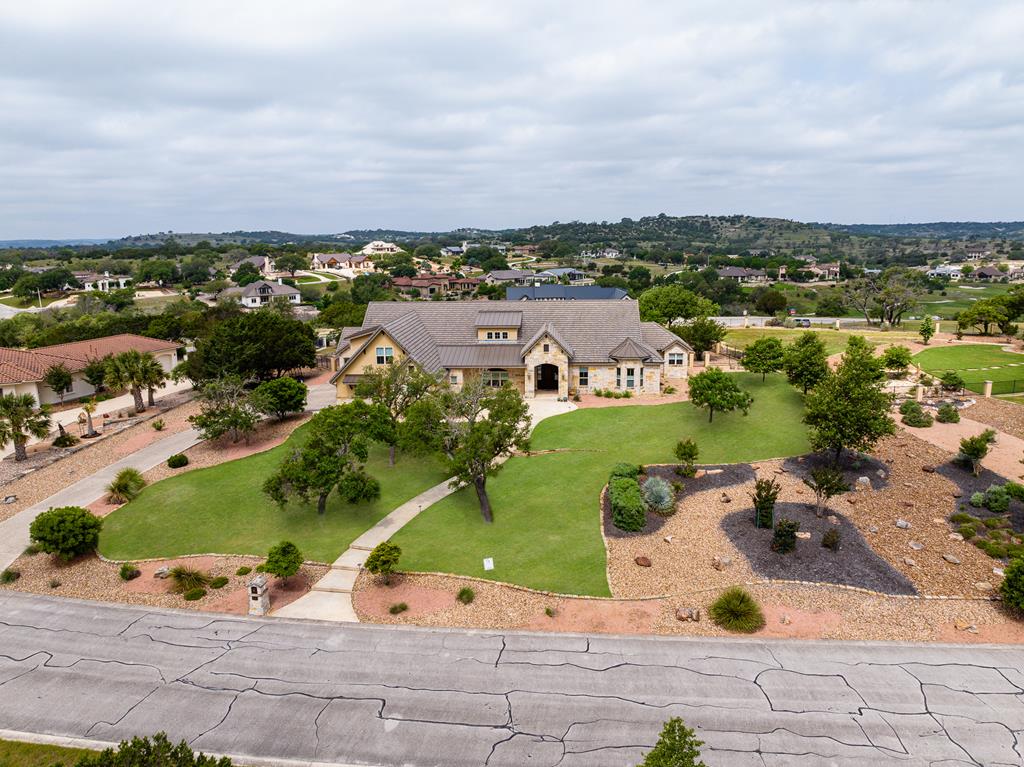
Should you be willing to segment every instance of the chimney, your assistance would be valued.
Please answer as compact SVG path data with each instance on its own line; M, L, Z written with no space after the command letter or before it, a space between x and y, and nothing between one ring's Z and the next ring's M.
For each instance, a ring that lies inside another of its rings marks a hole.
M283 278L279 277L278 277L277 281L279 285L283 285Z

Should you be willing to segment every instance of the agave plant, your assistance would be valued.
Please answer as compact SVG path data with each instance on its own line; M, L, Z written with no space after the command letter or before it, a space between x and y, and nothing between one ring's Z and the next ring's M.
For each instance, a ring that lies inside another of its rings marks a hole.
M146 485L146 481L139 471L133 468L125 468L118 472L113 481L108 485L107 490L110 503L126 503L134 499Z

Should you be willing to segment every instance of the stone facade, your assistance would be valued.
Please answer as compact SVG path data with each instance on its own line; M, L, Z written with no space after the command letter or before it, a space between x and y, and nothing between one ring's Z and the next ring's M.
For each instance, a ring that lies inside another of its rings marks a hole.
M558 386L557 393L559 397L567 398L569 394L569 362L568 355L555 340L546 334L524 355L526 369L524 396L530 398L535 396L538 373L537 369L539 365L547 364L554 365L558 371Z

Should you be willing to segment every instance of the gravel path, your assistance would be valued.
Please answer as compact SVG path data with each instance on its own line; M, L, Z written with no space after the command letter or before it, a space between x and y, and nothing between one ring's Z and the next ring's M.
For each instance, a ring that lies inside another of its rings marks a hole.
M991 398L978 398L974 404L962 411L962 415L967 417L974 421L985 424L995 429L1012 435L1024 440L1024 406L1008 401Z

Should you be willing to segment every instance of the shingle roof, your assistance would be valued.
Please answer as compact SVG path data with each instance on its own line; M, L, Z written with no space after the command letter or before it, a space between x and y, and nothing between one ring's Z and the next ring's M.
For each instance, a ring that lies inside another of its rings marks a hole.
M490 272L489 275L492 279L501 280L512 280L522 278L531 277L536 274L532 271L514 269L510 269L508 270L495 270Z
M112 336L27 350L0 347L0 384L40 381L48 368L57 364L63 364L72 372L82 371L90 360L97 359L129 350L137 350L141 352L157 352L177 349L181 344L130 334L120 334Z
M524 353L530 349L546 335L552 338L566 353L570 359L574 358L575 354L573 347L558 331L556 327L549 321L543 324L532 337L525 342L522 347Z
M481 310L477 315L475 325L476 328L495 327L520 327L522 323L522 311L495 311Z
M615 347L608 355L613 359L630 359L651 360L659 358L657 351L641 341L631 338L626 338Z
M487 342L478 342L476 324L478 314L482 311L519 312L522 317L520 339L537 338L546 324L553 330L552 337L570 351L576 364L610 363L610 352L625 339L631 338L653 349L672 335L665 331L663 336L640 321L638 304L634 301L596 300L584 301L516 302L512 301L478 302L370 302L364 320L364 329L379 324L420 364L432 372L444 368L437 350L443 346L488 346ZM500 348L518 348L521 360L524 344L502 344ZM346 349L349 341L343 340L338 346Z
M628 298L628 292L621 288L592 285L577 285L544 284L536 286L512 286L506 287L506 300L550 300L554 299L569 300L619 300Z
M661 352L673 344L677 344L689 352L693 351L692 347L682 339L659 324L654 322L642 322L641 327L643 342L659 352Z

